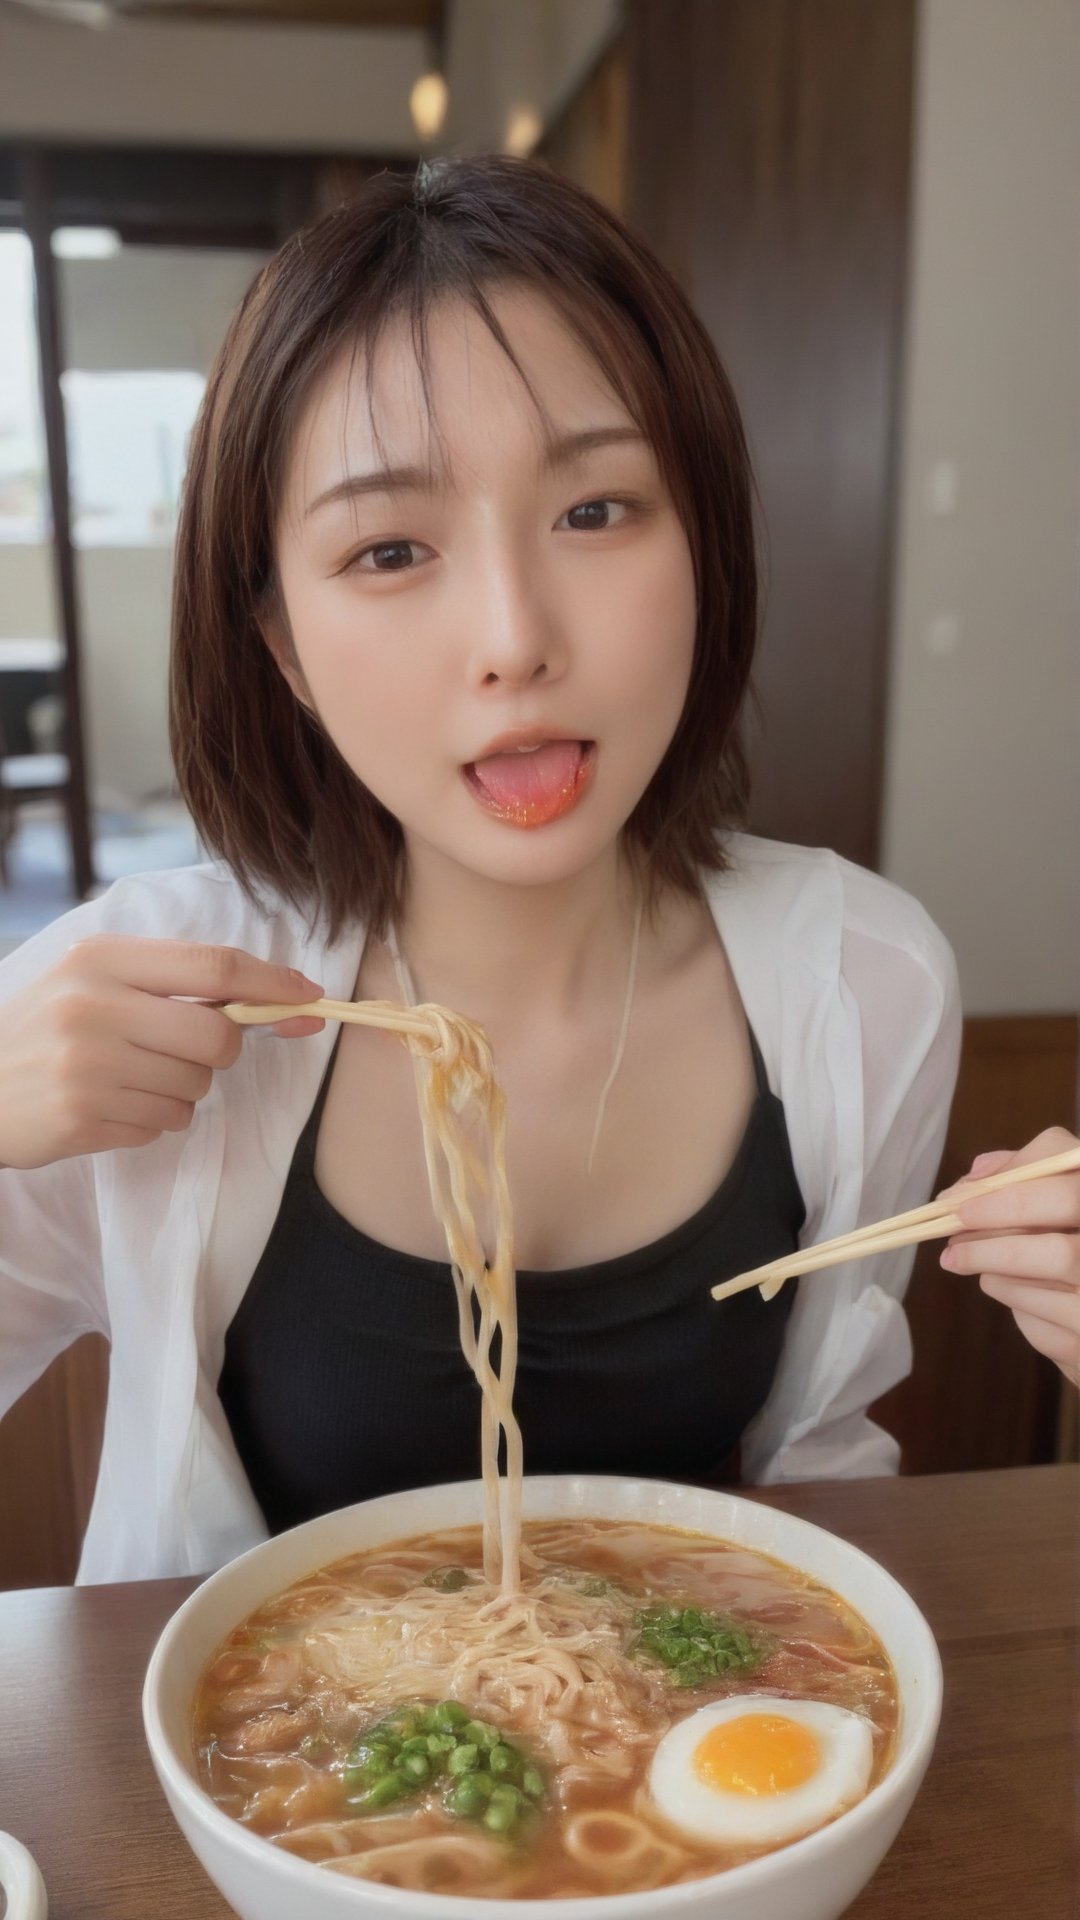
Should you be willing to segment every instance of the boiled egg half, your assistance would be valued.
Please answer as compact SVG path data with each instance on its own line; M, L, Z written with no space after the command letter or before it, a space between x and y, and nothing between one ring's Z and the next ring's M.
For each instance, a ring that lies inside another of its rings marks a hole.
M648 1781L655 1805L672 1824L695 1838L735 1845L780 1843L819 1827L866 1794L872 1768L873 1746L871 1723L858 1714L830 1704L765 1695L739 1695L706 1706L674 1725L657 1745Z

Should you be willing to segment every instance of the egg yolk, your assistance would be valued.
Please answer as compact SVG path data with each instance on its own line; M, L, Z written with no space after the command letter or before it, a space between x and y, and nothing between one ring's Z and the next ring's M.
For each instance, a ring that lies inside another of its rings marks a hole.
M814 1776L821 1762L820 1742L808 1728L792 1719L774 1714L749 1713L714 1726L693 1751L693 1769L705 1786L718 1790L754 1796L776 1794L799 1787Z

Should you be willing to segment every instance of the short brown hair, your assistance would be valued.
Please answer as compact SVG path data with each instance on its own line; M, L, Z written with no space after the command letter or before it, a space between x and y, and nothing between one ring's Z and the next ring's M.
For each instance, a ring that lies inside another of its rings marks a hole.
M291 902L325 913L332 939L355 914L381 933L401 902L403 839L399 824L354 775L318 722L293 695L262 634L276 592L273 535L293 427L317 377L351 344L370 354L382 329L398 316L410 320L423 370L426 316L436 301L453 295L470 300L514 360L487 298L500 284L531 288L547 300L576 334L651 444L687 536L696 574L697 630L688 696L673 741L623 831L651 883L698 891L702 871L726 866L719 829L743 822L749 779L739 726L759 624L751 465L735 396L717 352L675 280L632 232L592 196L537 163L490 156L423 165L415 176L386 172L369 181L357 198L293 237L264 268L245 297L216 360L192 439L176 552L170 688L171 743L179 784L206 847L224 858L250 893L263 881Z

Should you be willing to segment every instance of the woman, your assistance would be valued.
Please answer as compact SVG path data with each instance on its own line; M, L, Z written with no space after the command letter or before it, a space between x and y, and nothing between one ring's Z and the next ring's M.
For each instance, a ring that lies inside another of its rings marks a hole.
M763 1301L755 1290L718 1305L708 1287L726 1274L925 1199L940 1155L956 1062L960 1016L949 949L919 907L895 888L827 853L758 842L737 831L748 795L739 731L758 619L749 465L734 396L704 331L659 263L601 206L535 166L492 158L372 182L361 199L288 243L251 289L222 349L194 436L177 554L172 683L173 746L180 782L214 864L124 882L27 943L0 970L6 1012L0 1047L2 1406L75 1335L99 1327L113 1348L103 1464L79 1577L98 1579L206 1569L274 1529L351 1498L477 1471L479 1420L426 1181L409 1058L386 1034L299 1017L243 1039L213 1002L408 997L452 1005L487 1027L508 1101L522 1329L517 1402L528 1467L773 1479L894 1469L897 1450L865 1408L908 1370L903 1257L857 1263ZM1031 1297L1030 1337L1070 1365L1076 1344L1078 1184L1055 1180L1000 1204L1011 1303ZM990 1263L978 1236L955 1249L972 1271Z

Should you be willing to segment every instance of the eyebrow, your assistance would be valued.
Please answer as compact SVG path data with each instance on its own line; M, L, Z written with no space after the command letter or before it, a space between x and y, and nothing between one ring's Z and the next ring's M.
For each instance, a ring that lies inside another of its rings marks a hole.
M431 469L414 464L379 468L364 474L352 474L318 495L305 509L306 518L327 506L375 493L421 492L429 494L446 490L446 477ZM553 472L573 464L595 450L621 444L647 445L646 438L636 426L613 426L584 429L546 440L541 465L542 471Z

